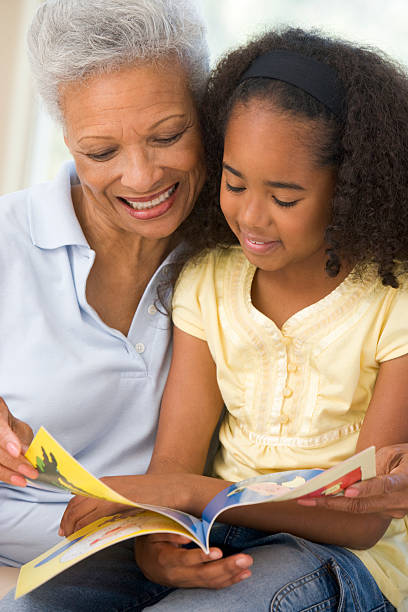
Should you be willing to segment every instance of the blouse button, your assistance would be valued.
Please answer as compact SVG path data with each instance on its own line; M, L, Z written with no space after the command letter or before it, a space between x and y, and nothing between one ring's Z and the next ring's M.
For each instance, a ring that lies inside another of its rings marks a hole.
M295 364L291 363L289 363L287 369L290 372L295 372L297 370L297 366Z
M145 350L145 345L142 343L138 343L135 345L135 349L139 354L144 352Z
M157 309L155 305L154 304L150 304L148 308L148 314L151 315L155 315L157 313Z
M285 387L283 390L283 396L286 398L288 398L292 396L293 392L289 387Z
M279 423L284 424L288 424L290 420L289 416L285 414L281 414L279 417Z

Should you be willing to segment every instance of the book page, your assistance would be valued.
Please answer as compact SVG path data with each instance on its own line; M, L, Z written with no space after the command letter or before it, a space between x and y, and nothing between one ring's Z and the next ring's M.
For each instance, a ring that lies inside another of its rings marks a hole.
M36 480L26 479L37 488L42 482L47 489L58 490L119 503L136 508L145 509L157 512L178 522L196 538L202 535L201 520L184 512L164 507L137 503L118 493L90 473L63 448L49 433L45 428L41 427L31 443L25 455L32 465L37 468L39 475Z
M268 502L288 501L293 499L341 494L344 489L356 482L376 476L375 457L375 448L372 446L327 470L317 469L287 471L268 474L259 476L233 484L216 495L205 508L202 515L205 541L208 549L209 533L212 525L217 517L223 512L231 507L250 505Z
M116 492L91 474L64 449L44 428L40 428L25 455L32 465L38 469L40 477L29 482L38 487L43 483L47 489L66 491L76 494L124 504L130 507L129 511L102 518L77 531L69 537L63 539L52 548L23 566L20 571L16 589L16 599L36 588L64 570L85 558L107 547L130 538L153 533L174 533L187 536L203 549L202 534L202 520L183 512L163 507L136 503Z
M97 552L112 545L130 538L153 533L173 533L187 536L201 546L200 542L188 531L170 519L148 510L138 509L125 514L121 513L108 517L104 517L85 527L66 538L49 550L23 566L20 571L16 588L15 600L21 597L76 563Z

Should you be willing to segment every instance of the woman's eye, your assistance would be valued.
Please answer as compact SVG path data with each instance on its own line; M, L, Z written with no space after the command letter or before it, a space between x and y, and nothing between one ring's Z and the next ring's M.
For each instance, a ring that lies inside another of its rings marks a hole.
M170 145L176 142L181 138L184 133L185 129L183 131L168 137L158 138L154 139L157 144L167 146L165 145Z
M115 154L116 150L115 149L112 149L98 153L90 153L86 156L93 160L98 161L104 161L110 159Z
M290 201L283 201L274 196L272 196L276 203L280 206L285 207L289 207L293 206L297 204L298 200Z
M237 187L230 184L226 181L225 185L227 190L234 193L240 193L244 191L245 189L245 187Z

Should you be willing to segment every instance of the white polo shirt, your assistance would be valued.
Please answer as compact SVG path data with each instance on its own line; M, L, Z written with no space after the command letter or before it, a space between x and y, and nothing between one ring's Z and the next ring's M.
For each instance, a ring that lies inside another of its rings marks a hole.
M15 416L29 424L35 432L42 424L79 461L96 476L143 473L147 468L152 452L161 398L171 358L171 327L169 318L155 308L157 284L164 267L172 259L170 254L151 280L139 304L127 337L104 324L85 298L86 281L95 257L85 238L75 215L71 198L71 185L78 181L73 162L65 163L54 181L0 198L0 393ZM42 491L31 487L23 489L0 483L0 565L18 565L31 559L59 541L57 533L60 519L70 495Z

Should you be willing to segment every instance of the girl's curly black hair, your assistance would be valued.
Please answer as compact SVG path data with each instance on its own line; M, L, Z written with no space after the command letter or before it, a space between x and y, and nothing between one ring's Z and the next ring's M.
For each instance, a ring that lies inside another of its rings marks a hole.
M225 221L219 206L219 189L225 127L235 103L259 99L266 101L299 119L305 118L315 123L313 150L318 163L336 165L337 179L332 206L332 219L326 232L328 261L326 267L329 276L337 276L341 258L359 265L375 264L384 285L398 287L397 275L408 270L408 78L403 69L379 52L350 43L299 29L287 28L279 31L270 31L226 55L212 73L202 107L202 117L207 166L207 182L193 212L183 225L181 232L187 239L189 257L214 246L236 244L237 240ZM318 101L294 86L268 79L250 79L239 85L240 77L256 57L274 49L290 50L312 57L333 67L345 89L344 116L340 120Z

